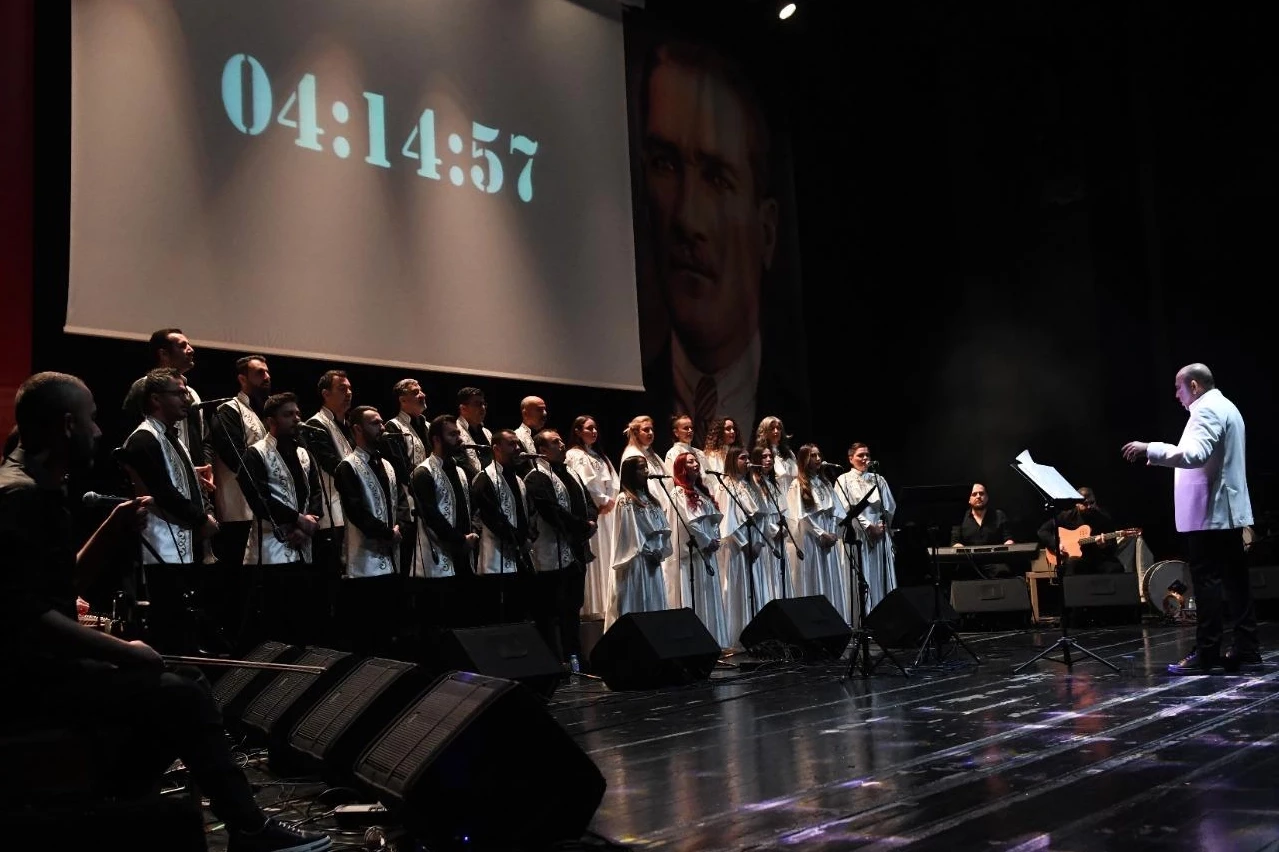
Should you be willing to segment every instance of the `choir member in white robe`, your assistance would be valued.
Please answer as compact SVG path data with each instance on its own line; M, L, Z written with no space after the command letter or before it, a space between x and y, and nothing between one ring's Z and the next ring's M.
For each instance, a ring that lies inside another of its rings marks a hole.
M788 493L799 472L799 464L795 454L791 449L789 442L790 437L785 433L783 421L777 416L769 416L760 421L756 435L756 444L769 447L773 453L777 481L782 493Z
M595 557L588 564L586 570L583 611L583 616L597 616L605 620L605 630L611 622L608 617L615 597L615 573L612 569L612 547L615 536L613 528L615 510L620 490L620 482L617 471L611 461L598 448L599 431L596 418L582 414L575 419L572 427L566 463L581 480L597 510L597 531L590 545Z
M788 496L789 510L797 520L794 536L803 551L804 560L792 563L792 576L797 594L826 596L845 621L852 625L853 610L850 592L848 569L839 523L844 517L843 507L836 497L832 486L823 473L823 459L820 449L814 444L804 444L796 455L800 473L790 487Z
M722 473L726 471L725 452L727 448L739 444L739 431L734 420L726 417L718 419L713 423L707 435L703 448L703 470L708 473L712 471Z
M792 597L796 596L790 580L789 565L792 558L788 543L788 527L793 530L793 524L787 516L788 505L786 492L781 491L777 483L772 450L768 446L756 445L751 451L752 483L758 495L763 517L761 523L771 546L760 555L761 571L767 579L768 599Z
M723 649L731 648L735 637L730 636L724 605L723 593L718 574L718 552L721 547L720 529L723 513L703 481L700 463L694 453L683 453L675 459L672 503L676 518L672 524L673 546L679 561L681 587L690 591L685 606L691 606Z
M650 476L655 475L671 476L666 470L665 460L653 448L655 437L655 428L652 418L647 415L639 415L631 419L623 434L627 441L621 457L622 462L635 455L645 458ZM666 600L669 608L684 607L686 594L679 583L679 557L673 554L663 563L663 572L666 582ZM669 524L673 526L676 521L672 515L670 495L666 485L667 480L649 479L648 487L654 499L667 515Z
M706 470L706 456L702 450L694 447L692 443L694 435L693 419L685 414L677 414L672 417L671 424L672 445L666 453L664 459L665 472L669 475L674 475L673 465L676 458L683 453L693 453L697 458L702 470Z
M630 612L656 611L667 608L661 564L672 553L671 534L665 512L657 503L648 488L649 465L642 455L634 455L622 460L620 475L621 492L618 501L614 526L615 539L611 548L616 591L610 614L610 621Z
M762 496L752 481L750 470L751 457L743 446L730 446L725 454L730 461L729 469L721 474L714 474L722 485L720 501L723 511L720 533L723 544L718 553L722 593L724 598L728 634L732 640L730 648L741 649L740 636L743 629L769 600L767 568L761 557L770 545L764 525L766 515L760 505Z
M874 465L866 443L856 442L850 446L848 453L851 470L842 474L836 481L836 494L847 513L870 494L869 502L855 520L859 527L855 552L865 585L861 612L869 612L890 592L896 588L895 559L890 531L896 506L894 497L886 481L871 469Z

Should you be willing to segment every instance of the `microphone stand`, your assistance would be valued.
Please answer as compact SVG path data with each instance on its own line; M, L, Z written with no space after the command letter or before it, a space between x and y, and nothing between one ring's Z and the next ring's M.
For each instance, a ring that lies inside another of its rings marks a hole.
M670 491L664 482L665 476L653 477L658 481L663 491L665 492L673 512L680 522L687 536L687 545L689 553L690 597L691 608L696 612L696 597L695 557L699 554L691 528L678 508ZM715 571L703 558L703 563L708 573L713 576Z
M849 510L841 525L845 527L845 545L850 567L850 577L856 590L859 604L852 633L852 651L846 676L851 678L856 671L864 679L870 677L884 659L890 660L899 670L904 677L909 677L907 670L888 649L876 640L864 626L865 611L869 592L862 565L860 544L852 535L853 525L880 486L876 475L876 482L861 500L854 504L847 489L847 482L839 486ZM873 640L882 652L878 660L871 661L870 644Z
M797 557L801 562L805 559L804 554L789 527L785 512L779 506L765 477L761 477L761 491L767 498L772 506L777 512L782 530L794 546ZM783 599L788 598L787 587L788 566L784 543L781 549L780 566L781 595Z
M752 554L745 562L745 572L748 590L748 602L752 617L758 613L757 599L752 564L758 558L758 554L753 554L756 525L754 518L734 492L725 479L727 474L717 471L706 471L719 480L724 490L743 515L747 529L747 553ZM761 531L761 540L763 536Z

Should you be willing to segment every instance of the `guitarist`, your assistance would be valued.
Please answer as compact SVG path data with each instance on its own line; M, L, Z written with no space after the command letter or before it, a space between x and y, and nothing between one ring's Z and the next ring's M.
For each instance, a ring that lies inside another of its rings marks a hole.
M1045 522L1038 531L1039 542L1058 558L1062 575L1087 574L1123 573L1124 567L1116 555L1116 541L1080 545L1080 556L1073 556L1066 545L1067 539L1074 540L1078 538L1114 532L1117 528L1109 512L1099 505L1094 490L1087 486L1077 489L1084 498L1070 509L1058 512L1054 519ZM1057 526L1062 529L1062 553L1057 552Z

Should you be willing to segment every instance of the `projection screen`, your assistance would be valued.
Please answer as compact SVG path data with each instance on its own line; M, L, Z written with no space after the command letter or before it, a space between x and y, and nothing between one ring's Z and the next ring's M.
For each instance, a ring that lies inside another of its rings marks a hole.
M198 346L625 389L641 389L621 13L614 3L533 0L73 0L70 270L66 331L141 340L156 328L180 325Z

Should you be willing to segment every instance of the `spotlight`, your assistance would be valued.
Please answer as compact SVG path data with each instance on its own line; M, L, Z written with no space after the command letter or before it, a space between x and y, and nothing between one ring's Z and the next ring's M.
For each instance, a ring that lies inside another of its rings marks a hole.
M795 2L791 2L783 5L779 10L778 15L780 19L785 20L791 17L795 12L797 7Z

